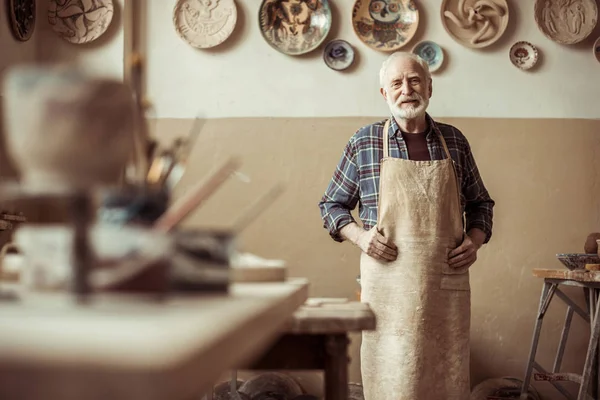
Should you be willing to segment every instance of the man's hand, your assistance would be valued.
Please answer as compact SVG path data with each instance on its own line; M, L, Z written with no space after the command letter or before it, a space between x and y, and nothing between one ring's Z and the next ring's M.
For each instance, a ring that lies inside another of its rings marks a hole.
M379 233L376 226L367 231L361 228L356 223L352 223L345 226L340 230L340 234L351 241L361 249L366 254L380 261L387 262L396 260L398 252L396 247L390 240Z
M467 234L465 234L463 241L458 247L449 253L449 266L455 268L470 267L477 259L477 252L481 246L486 235L480 230L475 228Z

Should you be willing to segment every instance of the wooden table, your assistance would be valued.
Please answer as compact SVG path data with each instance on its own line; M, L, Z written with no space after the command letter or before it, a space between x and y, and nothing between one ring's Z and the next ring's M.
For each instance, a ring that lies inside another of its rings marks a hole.
M307 301L293 316L286 326L284 335L258 360L245 369L261 370L288 369L306 370L315 369L324 370L324 386L325 400L348 400L348 368L349 360L348 355L349 333L376 329L376 320L374 314L367 304L343 299L324 299L312 298Z
M172 297L163 302L143 302L138 299L110 296L96 299L88 306L77 306L70 295L62 294L40 294L24 296L22 301L14 303L0 303L0 400L107 400L185 400L198 399L220 375L240 364L250 363L264 352L279 336L292 315L308 298L308 282L301 278L282 283L233 284L229 295L192 295Z
M579 392L576 400L597 399L600 393L597 376L598 354L598 343L600 336L600 278L600 272L592 272L584 270L533 269L533 275L544 280L542 292L529 357L526 368L520 399L524 400L528 399L527 392L532 376L537 380L548 381L569 400L573 398L559 382L563 381L571 381L579 384ZM551 372L542 367L535 360L543 319L552 299L556 294L567 306L567 313L559 345ZM583 319L590 324L591 333L583 371L581 374L560 371L572 318L575 312ZM560 290L559 286L571 286L583 288L587 305L587 310L582 309L564 292ZM538 372L533 374L534 369Z

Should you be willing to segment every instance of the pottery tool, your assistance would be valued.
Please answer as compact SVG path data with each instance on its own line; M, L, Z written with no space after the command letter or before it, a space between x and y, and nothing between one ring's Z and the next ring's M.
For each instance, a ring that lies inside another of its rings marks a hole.
M216 191L241 164L237 158L232 158L217 170L212 176L208 178L206 182L200 182L185 195L178 200L158 219L154 225L154 229L165 232L169 232L211 195Z

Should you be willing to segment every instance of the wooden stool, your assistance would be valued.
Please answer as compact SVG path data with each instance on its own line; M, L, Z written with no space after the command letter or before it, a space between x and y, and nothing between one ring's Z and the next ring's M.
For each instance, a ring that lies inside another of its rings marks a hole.
M580 384L577 400L584 400L590 398L597 399L599 395L597 373L593 375L593 370L597 369L598 343L600 336L600 320L598 316L600 312L600 272L594 272L583 270L577 270L533 269L534 276L545 279L542 291L529 357L521 390L520 400L527 400L527 393L534 368L538 373L534 374L534 380L548 381L569 400L571 396L558 381L572 381ZM568 307L560 341L551 373L547 371L535 361L536 352L544 316L554 295L558 296ZM590 324L591 332L585 363L582 374L566 372L560 372L561 364L574 311ZM559 288L559 285L573 286L583 288L588 310L583 310Z
M349 332L357 332L365 330L374 330L376 325L375 315L367 304L343 299L312 298L307 300L305 304L297 310L287 325L284 334L260 359L247 369L256 370L272 370L291 369L302 370L319 369L324 370L324 384L325 400L348 400L348 368L349 360L348 356Z

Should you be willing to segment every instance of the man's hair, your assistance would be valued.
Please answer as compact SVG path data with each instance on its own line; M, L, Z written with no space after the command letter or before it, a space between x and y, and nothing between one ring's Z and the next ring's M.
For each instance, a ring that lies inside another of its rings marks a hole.
M427 62L417 55L409 52L400 52L400 51L391 54L383 63L380 70L380 87L384 89L385 83L385 78L387 69L392 62L398 59L410 59L414 61L419 64L422 68L429 83L431 80L431 74L429 70L429 67Z

